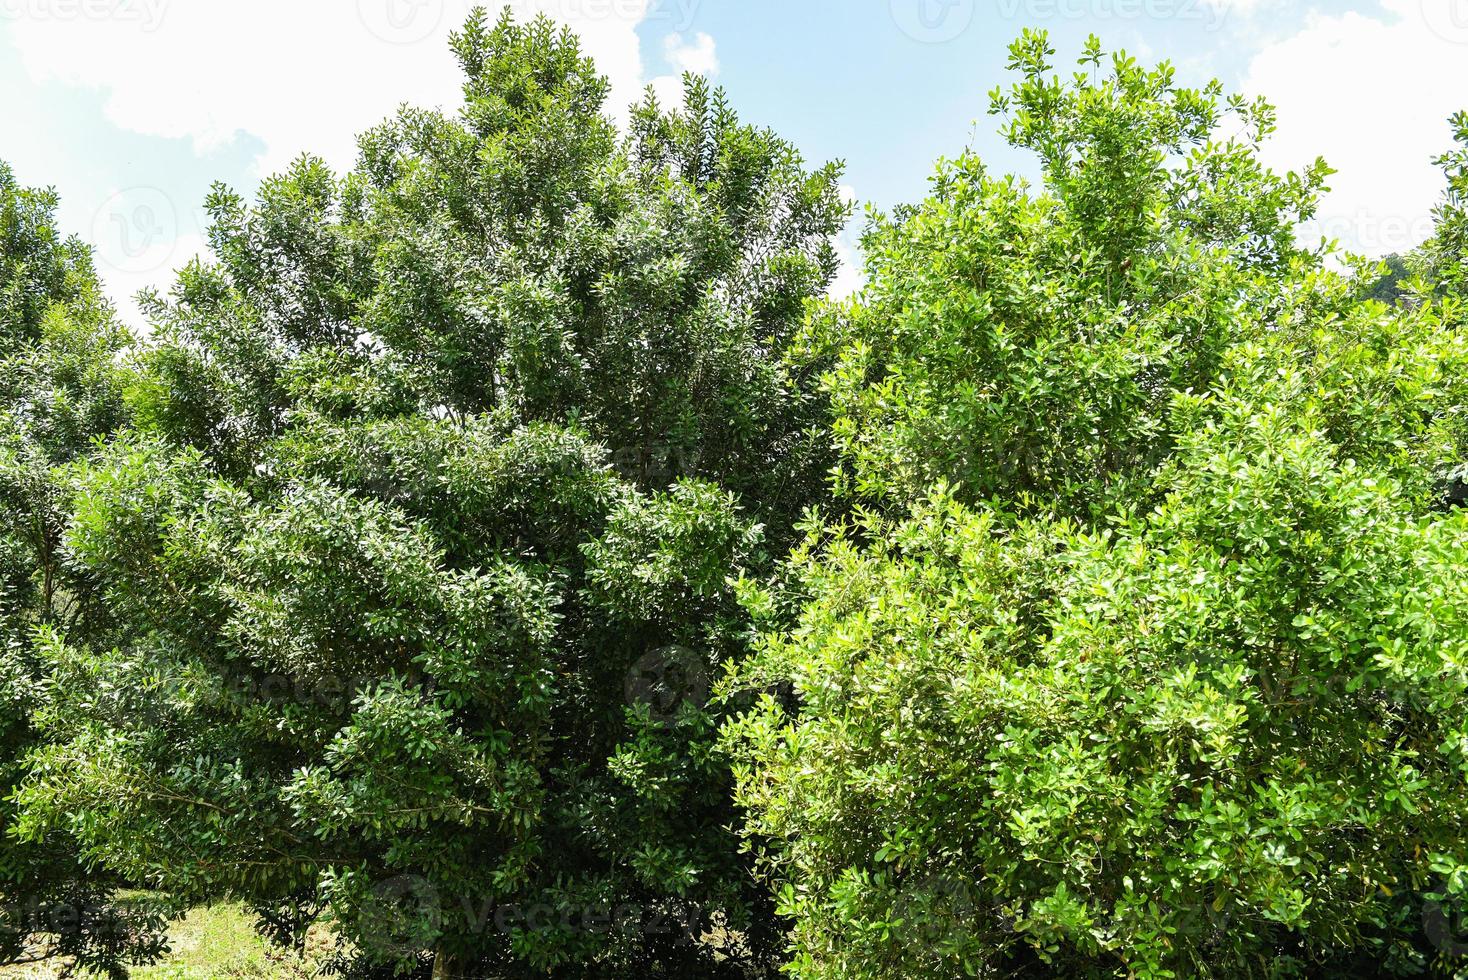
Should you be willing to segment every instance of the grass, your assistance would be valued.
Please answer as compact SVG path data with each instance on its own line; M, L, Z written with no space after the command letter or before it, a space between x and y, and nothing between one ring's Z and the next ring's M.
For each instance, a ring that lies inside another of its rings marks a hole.
M131 969L133 980L304 980L313 976L330 949L330 939L313 931L304 956L275 948L254 931L250 917L240 907L223 905L193 910L170 929L170 951L158 964ZM0 980L53 980L60 975L58 965L41 964L21 967L0 967Z

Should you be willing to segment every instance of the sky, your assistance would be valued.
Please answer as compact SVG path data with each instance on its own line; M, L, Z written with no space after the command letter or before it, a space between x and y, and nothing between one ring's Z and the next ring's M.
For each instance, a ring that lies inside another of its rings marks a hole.
M675 98L682 72L702 73L724 87L741 115L790 139L812 164L841 159L849 198L882 209L922 198L936 159L973 148L997 170L1033 176L1033 161L1003 145L987 112L987 93L1006 80L1006 47L1026 26L1047 29L1063 66L1090 34L1149 63L1168 58L1188 85L1219 78L1229 90L1268 97L1279 108L1279 132L1264 151L1271 166L1296 169L1322 155L1337 171L1318 220L1304 232L1374 256L1404 250L1427 238L1443 182L1431 159L1451 146L1447 116L1468 106L1468 0L772 0L512 0L509 6L523 18L542 12L573 27L612 85L610 113L619 119L648 86ZM0 0L0 154L24 184L58 190L62 228L95 245L100 272L124 316L141 327L132 298L140 288L169 286L175 268L204 251L204 197L216 180L251 195L261 179L308 151L345 170L354 162L355 136L405 103L451 109L459 104L459 81L446 36L467 17L473 0ZM860 284L859 218L841 242L847 264L834 291L846 293Z

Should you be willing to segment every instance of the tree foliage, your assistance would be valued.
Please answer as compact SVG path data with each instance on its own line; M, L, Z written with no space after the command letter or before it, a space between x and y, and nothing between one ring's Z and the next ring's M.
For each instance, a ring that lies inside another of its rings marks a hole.
M824 318L845 348L830 381L849 491L873 502L848 521L814 521L782 587L746 583L744 601L765 623L759 656L738 668L730 689L766 692L727 732L750 838L793 926L790 971L800 977L1407 975L1442 968L1463 951L1445 927L1465 898L1464 754L1467 523L1442 509L1441 474L1467 459L1465 337L1450 324L1450 304L1389 309L1292 243L1292 215L1309 214L1324 165L1302 178L1273 176L1256 162L1253 144L1211 142L1221 92L1173 92L1167 67L1146 72L1119 56L1109 77L1050 78L1044 37L1027 35L1012 50L1022 81L994 104L1017 109L1006 135L1041 155L1044 190L989 178L972 157L941 168L929 200L873 231L869 290ZM1164 167L1181 132L1199 145L1176 170ZM1260 122L1268 107L1228 102Z
M193 904L244 900L278 943L330 928L336 976L629 978L1274 977L1462 975L1468 892L1468 582L1468 333L1463 332L1463 155L1452 151L1436 236L1412 257L1346 271L1295 238L1331 171L1276 174L1260 162L1274 110L1087 44L1075 73L1058 76L1047 36L1029 31L1010 48L1016 83L990 96L1007 142L1038 157L1038 183L993 174L973 152L940 164L927 199L869 221L866 288L850 301L823 302L845 219L837 164L810 170L789 142L739 120L722 93L689 76L679 108L645 97L621 132L605 113L608 87L569 32L478 12L453 37L465 98L455 113L406 108L360 138L357 165L340 175L309 155L264 183L252 202L221 185L209 197L211 255L142 301L152 330L134 339L102 298L86 247L57 235L52 194L24 190L0 167L0 900L0 959L60 956L115 977L161 951L160 917Z
M794 932L794 974L808 978L1021 975L1255 976L1338 975L1348 958L1409 974L1435 956L1417 897L1463 877L1465 626L1468 602L1459 573L1468 554L1465 516L1418 517L1397 486L1346 460L1317 428L1243 400L1228 401L1218 420L1183 438L1159 509L1102 532L1028 523L1012 529L941 494L900 523L875 522L836 536L801 569L810 598L794 631L774 634L752 670L761 681L793 681L798 712L769 699L730 730L740 748L740 798L751 811L750 832L769 844Z
M924 499L932 482L948 478L969 501L998 497L1028 510L1084 517L1136 496L1172 445L1165 415L1175 392L1206 389L1218 372L1220 353L1254 322L1269 315L1266 291L1282 270L1315 262L1292 241L1293 222L1314 213L1314 194L1328 172L1322 162L1302 175L1277 176L1261 166L1254 151L1274 126L1268 105L1224 97L1216 84L1200 90L1178 87L1170 65L1149 70L1121 55L1105 71L1099 46L1090 47L1069 84L1051 75L1051 51L1044 34L1026 34L1010 51L1021 82L991 98L1010 144L1036 152L1045 181L1038 194L1013 177L994 176L972 152L940 166L927 201L876 220L865 239L869 284L859 303L830 308L814 321L807 346L838 361L828 378L847 494L900 506ZM1215 134L1227 120L1242 135L1221 141Z
M1468 294L1468 110L1455 115L1451 121L1455 138L1460 145L1437 160L1444 172L1448 182L1446 194L1436 213L1437 224L1434 237L1425 247L1426 272L1433 286L1458 298L1459 302Z
M105 635L54 634L40 650L56 699L36 717L48 737L23 795L25 834L73 833L89 858L135 882L197 902L242 897L285 939L325 916L342 942L342 971L439 969L510 976L738 975L769 968L779 950L768 901L740 857L727 768L713 750L718 720L700 696L721 663L739 656L745 619L726 580L770 565L764 526L788 538L796 514L818 496L830 459L812 374L783 357L805 311L835 272L831 238L845 220L834 167L808 172L788 143L738 120L721 94L690 78L681 110L643 102L624 141L602 113L607 87L568 32L477 13L454 38L466 99L456 116L409 109L363 136L358 167L340 178L309 157L264 184L253 206L222 187L210 196L212 263L186 267L169 296L148 299L156 337L138 356L124 396L137 424L73 471L66 553L114 618Z
M34 713L55 700L54 678L45 670L43 648L50 632L61 628L80 638L104 628L109 616L93 590L68 564L62 543L67 517L65 467L91 454L93 438L116 430L126 421L116 358L131 340L101 296L87 249L77 241L60 238L54 221L55 195L19 187L10 170L0 163L0 791L0 830L12 830L18 813L10 794L26 776L28 755L38 742ZM147 958L158 949L156 916L142 907L129 908L114 901L118 878L89 870L71 839L54 831L23 842L6 833L0 840L0 962L42 960L60 957L120 977L123 963Z

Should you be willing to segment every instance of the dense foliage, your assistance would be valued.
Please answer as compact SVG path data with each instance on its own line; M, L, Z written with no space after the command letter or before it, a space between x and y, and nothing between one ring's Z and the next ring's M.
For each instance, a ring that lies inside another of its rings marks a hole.
M55 195L19 187L9 169L0 164L0 790L0 825L10 831L17 818L11 794L26 774L27 753L36 745L38 717L55 701L54 679L45 668L42 649L55 629L83 639L104 627L110 616L94 590L68 565L62 543L67 517L65 467L92 453L92 439L118 429L126 421L116 357L130 342L103 299L87 251L78 241L61 239L55 227ZM156 916L141 907L126 908L114 902L116 876L89 872L64 834L48 833L23 842L8 834L0 838L0 962L27 961L62 955L112 975L122 975L122 963L147 957L158 947Z
M938 977L958 974L1228 976L1353 973L1340 962L1347 954L1408 973L1433 955L1417 896L1463 878L1468 598L1459 572L1468 556L1465 516L1418 518L1398 486L1350 463L1317 429L1243 401L1225 401L1220 419L1183 438L1158 510L1099 534L1064 526L1000 528L994 515L938 497L899 524L874 523L830 541L800 583L812 596L795 631L775 636L758 667L795 683L802 710L793 718L772 699L733 731L745 744L740 798L752 809L751 831L775 843L784 911L796 919L796 975L814 977Z
M992 175L972 152L940 167L927 201L876 223L865 238L870 283L859 303L831 308L814 322L808 348L839 359L827 382L838 412L835 430L850 493L902 506L924 498L934 480L954 480L966 500L1000 497L1019 507L1084 517L1138 496L1172 443L1165 418L1173 393L1205 389L1216 375L1220 353L1267 309L1269 286L1291 267L1311 261L1292 241L1293 222L1313 214L1315 192L1328 171L1322 163L1300 176L1279 177L1258 164L1253 147L1273 129L1268 105L1222 98L1216 85L1203 90L1179 88L1168 65L1150 71L1123 57L1100 79L1101 51L1092 46L1074 85L1063 85L1050 75L1044 36L1029 34L1014 46L1012 64L1023 81L992 99L1010 143L1037 152L1045 182L1038 195L1016 178ZM1214 142L1226 113L1245 139Z
M407 969L433 955L441 968L537 975L719 975L766 969L779 949L769 904L740 858L728 771L712 750L718 723L699 697L721 663L739 654L743 620L727 580L768 565L763 525L785 530L820 491L828 463L818 394L781 353L835 270L831 238L845 220L834 168L808 173L787 143L738 121L721 95L690 79L680 111L641 105L624 144L601 112L607 88L570 35L477 15L453 40L467 79L458 116L407 110L362 138L360 165L342 178L310 158L265 183L253 207L221 187L211 196L213 263L187 267L169 298L149 301L156 331L125 394L137 424L74 472L67 554L116 619L105 636L53 635L41 650L56 700L37 716L51 743L34 760L23 831L74 833L87 857L137 883L195 901L242 896L288 939L324 913L344 943L343 969Z
M991 178L971 159L940 169L931 199L869 237L871 286L854 305L828 312L844 357L830 377L849 493L874 503L847 522L814 523L782 589L747 585L745 603L768 623L760 655L737 672L735 688L776 689L728 731L750 835L794 925L791 973L800 977L1408 975L1451 965L1465 951L1445 927L1467 898L1468 598L1468 522L1442 512L1442 475L1468 459L1468 339L1451 326L1452 302L1388 309L1291 242L1291 217L1310 213L1323 166L1303 178L1272 176L1256 162L1254 143L1210 143L1220 92L1173 90L1166 67L1144 73L1124 57L1065 82L1052 78L1043 37L1026 36L1012 50L1022 81L994 107L1016 113L1006 133L1045 163L1043 192Z
M0 167L0 774L0 962L56 957L115 976L159 953L164 911L223 900L247 902L267 936L288 945L324 925L337 945L330 972L351 977L802 978L1463 976L1468 964L1468 667L1468 383L1465 150L1442 156L1450 187L1432 241L1385 264L1343 263L1296 240L1331 171L1277 174L1259 162L1273 110L1087 44L1075 73L1057 75L1046 35L1026 32L1010 49L1017 82L990 97L1008 142L1037 156L1037 183L992 173L973 152L939 165L927 199L868 223L865 289L850 301L824 301L845 220L837 165L809 170L791 145L738 119L723 94L690 76L677 109L646 98L621 133L604 113L608 87L568 32L478 12L452 38L466 81L457 113L406 109L361 137L358 163L343 175L306 156L247 200L221 185L209 197L211 255L144 300L149 336L132 338L103 299L85 246L56 235L52 194L24 190Z
M1439 159L1448 181L1447 198L1438 209L1436 234L1423 250L1429 284L1460 299L1468 295L1468 109L1454 117L1452 123L1459 146Z

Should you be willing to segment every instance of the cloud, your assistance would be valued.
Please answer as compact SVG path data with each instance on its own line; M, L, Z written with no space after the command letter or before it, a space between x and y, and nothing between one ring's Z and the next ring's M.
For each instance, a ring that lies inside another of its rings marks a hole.
M843 301L858 292L867 284L859 242L864 219L858 211L852 218L847 227L835 240L835 247L840 264L834 280L828 289L828 297ZM842 201L848 204L855 204L859 201L856 192L851 186L843 184L839 188Z
M673 32L664 38L664 58L673 69L673 73L657 76L649 83L653 89L660 105L667 109L681 107L683 103L683 74L692 73L711 78L718 74L719 66L715 41L708 33L698 32L690 42L680 32Z
M1375 256L1410 249L1432 233L1431 214L1445 183L1431 159L1452 145L1447 119L1456 110L1468 108L1468 3L1463 0L1383 0L1384 17L1351 13L1336 16L1312 15L1303 30L1259 52L1246 71L1245 90L1268 97L1279 109L1279 130L1264 151L1266 160L1276 167L1297 168L1322 155L1339 172L1329 180L1332 188L1310 233L1339 239L1348 248ZM1454 18L1455 3L1463 4Z
M1238 14L1244 16L1251 16L1262 7L1268 4L1272 4L1275 0L1201 0L1205 6L1225 14Z
M460 76L446 43L449 32L464 22L473 0L7 0L12 40L34 82L56 80L103 91L107 118L120 128L148 135L191 138L199 152L208 153L248 133L264 143L260 173L276 172L304 150L320 154L338 169L348 168L355 158L355 135L390 114L401 103L451 108L459 102ZM574 28L613 86L613 100L619 107L633 100L642 87L643 71L636 29L647 15L649 0L513 0L511 6L521 19L545 12Z
M675 32L664 38L664 49L665 59L680 73L691 73L712 77L718 73L719 66L714 39L708 33L698 32L691 42L686 40L682 34Z

